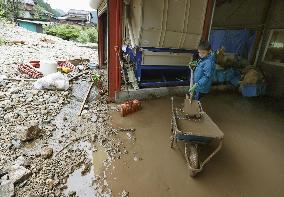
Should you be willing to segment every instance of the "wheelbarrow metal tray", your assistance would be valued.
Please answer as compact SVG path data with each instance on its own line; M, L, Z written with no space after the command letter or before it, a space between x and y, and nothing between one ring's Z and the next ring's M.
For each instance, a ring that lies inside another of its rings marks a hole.
M204 112L201 118L197 120L189 120L176 118L177 128L180 131L185 135L199 137L204 137L204 140L214 139L222 139L224 135L222 131L219 128L208 115Z

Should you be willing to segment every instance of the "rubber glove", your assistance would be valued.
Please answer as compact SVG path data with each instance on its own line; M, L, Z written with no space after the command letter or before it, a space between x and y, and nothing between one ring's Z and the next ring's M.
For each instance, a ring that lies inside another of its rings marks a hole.
M189 63L188 66L192 69L194 69L196 67L197 61L193 61Z
M195 90L197 86L196 82L189 90L189 93L194 93Z

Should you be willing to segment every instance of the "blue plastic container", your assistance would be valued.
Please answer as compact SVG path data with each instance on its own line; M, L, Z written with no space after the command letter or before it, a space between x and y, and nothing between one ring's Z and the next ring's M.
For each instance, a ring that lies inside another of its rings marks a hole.
M255 97L260 96L265 94L266 90L266 84L262 83L258 84L250 85L242 85L241 89L242 93L243 96L246 97Z

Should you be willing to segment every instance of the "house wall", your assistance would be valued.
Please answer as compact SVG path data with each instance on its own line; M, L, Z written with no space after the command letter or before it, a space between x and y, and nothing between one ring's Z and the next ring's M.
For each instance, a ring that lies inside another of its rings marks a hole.
M271 14L268 19L267 24L267 28L265 31L264 37L264 41L262 45L260 57L261 57L258 65L261 67L266 75L266 78L268 82L268 94L274 97L280 98L284 98L284 66L272 64L267 64L261 61L264 54L265 47L266 47L271 29L284 29L284 1L282 0L273 0L272 6L271 8L272 10Z
M32 23L25 22L23 21L19 21L18 24L19 22L19 26L24 28L28 30L33 32L37 32L37 29L36 24Z

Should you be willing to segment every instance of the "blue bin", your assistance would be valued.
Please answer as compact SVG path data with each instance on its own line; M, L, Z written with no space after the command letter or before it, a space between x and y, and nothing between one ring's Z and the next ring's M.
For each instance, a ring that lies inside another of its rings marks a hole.
M241 87L242 95L245 97L255 97L260 96L265 94L266 90L266 84L262 83L258 84L248 85L244 85Z

